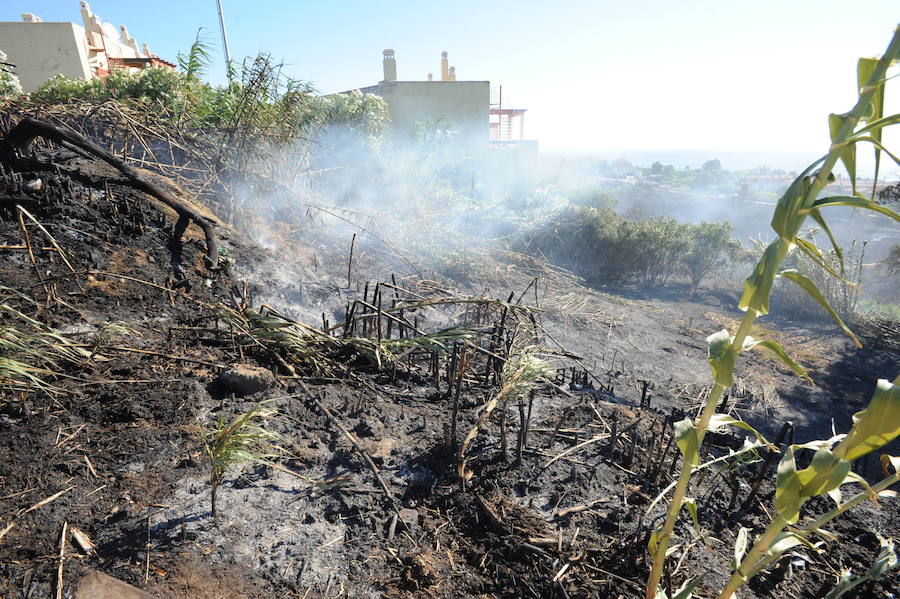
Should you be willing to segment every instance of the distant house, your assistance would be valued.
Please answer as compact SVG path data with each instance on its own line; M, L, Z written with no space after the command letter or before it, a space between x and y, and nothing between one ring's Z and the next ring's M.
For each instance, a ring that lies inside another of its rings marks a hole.
M374 94L384 98L391 122L390 131L400 139L416 139L432 131L450 131L457 140L466 144L483 144L487 139L490 103L490 81L460 81L456 79L455 67L449 66L447 52L442 52L440 80L434 80L431 73L424 81L398 80L395 53L393 49L384 49L383 54L383 80L376 85L360 88L361 92Z
M136 40L129 35L126 25L122 25L117 29L91 12L89 3L80 1L83 26L69 22L44 22L38 17L30 13L24 13L20 22L0 22L0 49L8 55L7 62L12 64L25 92L33 91L50 78L60 74L70 78L89 79L106 76L113 71L133 71L149 66L158 66L174 69L175 65L152 54L146 43L139 49Z

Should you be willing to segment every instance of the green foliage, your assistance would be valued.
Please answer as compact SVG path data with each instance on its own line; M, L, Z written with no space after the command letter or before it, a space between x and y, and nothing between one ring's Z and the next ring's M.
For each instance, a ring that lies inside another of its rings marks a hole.
M842 162L855 188L857 145L871 142L876 152L876 168L882 149L881 130L900 121L900 114L883 118L882 109L888 68L900 59L900 31L898 27L881 60L861 59L858 71L858 100L852 111L828 118L832 142L828 153L801 173L778 201L771 225L777 236L762 253L750 276L746 279L739 307L746 313L734 335L726 329L708 339L710 362L714 383L698 420L683 424L682 438L696 438L696 445L701 446L722 395L731 384L736 355L758 344L748 336L756 318L769 312L772 290L778 278L797 284L837 320L841 327L858 343L812 279L795 269L784 268L790 255L799 251L830 276L842 278L845 272L844 255L831 234L823 215L823 208L846 206L870 210L900 221L900 216L884 205L859 193L853 196L819 197L833 178L833 169ZM900 377L892 383L881 380L867 410L855 415L853 429L835 446L836 439L790 447L778 467L775 517L746 554L736 550L733 574L719 595L719 599L731 599L748 580L796 545L815 547L806 537L828 520L900 479L899 458L883 456L895 470L875 487L841 504L840 486L847 482L866 483L849 469L853 460L884 445L900 435ZM676 483L664 524L651 536L652 565L644 595L648 599L656 597L675 523L684 504L694 464L686 460ZM801 505L809 498L827 492L839 506L802 530L785 529L799 518ZM799 235L809 216L822 228L832 245L836 269L814 242ZM803 448L816 451L810 466L798 471L793 453ZM796 371L796 363L769 342L768 347Z
M149 104L176 114L184 105L184 94L190 85L185 75L164 67L148 67L133 74L117 71L112 72L106 78L86 80L67 78L61 75L54 76L32 93L30 97L34 101L47 104L64 104L80 101L103 102L113 100Z
M858 313L864 316L870 317L874 317L892 321L896 323L900 323L900 303L888 303L882 304L873 300L865 299L861 299L858 304Z
M17 76L4 64L0 64L0 100L7 98L14 98L22 95L23 91ZM7 59L7 55L0 50L0 63L5 63Z
M11 73L7 72L0 68L0 99L10 98L14 98L22 95L23 91L17 77Z
M187 79L195 81L200 79L206 70L211 61L209 53L210 47L210 43L206 38L202 36L202 28L200 28L187 54L179 52L177 56L177 61L180 69Z
M670 218L658 217L638 221L621 218L614 210L615 202L606 194L596 191L587 191L575 195L572 200L574 204L556 213L532 231L529 238L523 242L524 248L531 253L544 256L552 262L570 269L595 283L637 282L647 285L665 285L675 273L687 273L694 290L708 276L743 258L743 250L739 243L730 237L731 225L727 223L682 224Z
M742 245L731 237L732 227L731 223L715 223L703 222L698 225L692 225L690 232L691 241L687 253L682 260L686 273L690 279L692 290L696 290L704 279L712 273L720 271L732 263L741 260L744 249Z
M228 422L223 415L214 427L203 430L201 435L205 450L210 461L211 507L213 518L217 517L217 492L227 472L233 471L246 462L263 461L272 456L272 444L280 439L280 435L267 429L263 423L275 415L274 411L257 404L250 410L236 416Z
M30 301L19 293L5 287L0 287L0 390L21 392L37 389L47 392L59 391L47 380L60 374L65 365L85 365L94 356L54 329L26 315L13 305L13 299Z

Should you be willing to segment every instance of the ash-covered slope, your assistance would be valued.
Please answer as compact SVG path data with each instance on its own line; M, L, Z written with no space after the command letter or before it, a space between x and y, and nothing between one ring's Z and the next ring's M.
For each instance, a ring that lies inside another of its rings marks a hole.
M582 288L569 276L521 256L486 251L478 271L466 273L467 294L374 235L314 213L265 232L270 250L219 224L220 266L208 268L205 237L191 226L182 244L172 240L173 214L114 172L67 149L40 149L29 159L5 158L0 175L0 277L4 330L50 341L29 358L35 379L4 379L0 415L0 595L34 597L74 591L81 574L95 568L162 597L483 597L642 597L646 539L663 508L644 513L653 497L668 484L679 456L670 431L705 373L703 350L693 340L726 317L699 304L678 316L662 300L607 295ZM685 557L672 582L709 570L707 590L722 583L735 530L724 514L744 502L743 525L761 522L773 491L768 481L747 501L763 463L755 462L737 478L723 473L697 482L703 530L725 542L697 543L687 522L679 532ZM863 571L878 549L873 529L896 535L897 507L887 501L844 518L836 529L854 541L825 556L803 555L804 567L779 568L755 582L746 595L816 597L830 581L823 569L837 563ZM265 426L280 435L279 448L262 463L240 464L218 491L218 519L210 516L209 468L199 432L261 403L278 413ZM535 344L558 372L544 385L497 408L466 449L466 484L457 477L460 443L510 376L503 363ZM741 438L721 434L706 449L712 458L740 445ZM885 596L896 578L865 586L871 596ZM67 533L60 560L62 530L80 530L96 550ZM778 385L787 379L768 362L757 362L757 371L771 371ZM824 501L810 505L813 512L828 509Z

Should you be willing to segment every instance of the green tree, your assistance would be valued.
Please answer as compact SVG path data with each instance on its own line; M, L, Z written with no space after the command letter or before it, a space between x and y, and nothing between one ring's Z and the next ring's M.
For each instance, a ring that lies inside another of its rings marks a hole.
M683 259L683 264L691 282L690 296L694 294L703 280L710 274L723 268L736 258L741 248L740 243L731 238L733 226L729 223L712 223L703 221L698 225L689 225L690 248Z

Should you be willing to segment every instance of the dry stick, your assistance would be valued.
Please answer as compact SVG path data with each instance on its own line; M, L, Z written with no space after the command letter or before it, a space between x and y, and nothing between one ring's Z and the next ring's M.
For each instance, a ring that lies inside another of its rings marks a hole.
M614 459L615 452L615 448L617 441L617 436L618 414L614 412L612 419L610 441L608 448L608 456L610 460Z
M36 260L32 248L31 240L24 222L23 216L20 210L18 214L19 225L28 251L29 257L41 286L44 288L48 302L51 298L51 293L48 286L44 281L39 268L36 263ZM21 207L18 204L17 209Z
M16 518L20 518L26 514L42 507L54 501L67 492L75 488L74 486L70 486L42 500L36 504L28 508L21 510L16 514Z
M15 526L15 521L11 521L1 532L0 530L0 542L4 538L7 533Z
M107 348L110 350L156 356L184 362L195 363L213 368L222 369L228 368L228 366L223 364L218 364L190 358L177 356L154 351L123 347L114 346Z
M516 457L516 465L521 465L525 441L526 429L527 423L524 404L520 396L518 400L518 409L520 425L517 442Z
M617 496L599 498L580 505L573 506L560 510L551 520L557 521L565 518L569 516L589 510L600 504L616 500Z
M350 247L348 262L347 273L347 286L349 290L351 288L351 284L352 262L353 256L356 237L355 231L352 236Z
M348 440L367 465L372 472L398 518L404 525L409 530L408 524L403 520L398 507L392 494L381 475L377 467L368 454L355 438L343 425L312 392L303 380L297 380L308 396L325 416L333 423Z
M64 521L60 538L60 545L59 549L56 594L56 599L62 599L63 595L63 573L65 554L65 549L67 532L68 530L67 521Z
M463 349L460 356L454 392L454 400L451 418L451 441L453 448L456 448L457 442L457 423L460 400L460 391L462 386L464 373L467 365L467 358L468 342L464 341Z
M65 253L53 237L39 221L25 209L18 204L16 207L18 211L28 217L48 238L53 246L57 251L63 261L70 271L71 273L75 274L76 272L66 257ZM76 282L82 290L84 290L76 276Z
M541 469L541 471L545 470L556 461L588 445L600 440L610 437L610 434L602 433L565 450L558 454L546 463Z
M151 532L150 523L151 513L148 513L146 521L147 524L146 529L146 554L144 578L143 586L146 588L149 580L150 563L151 541Z

